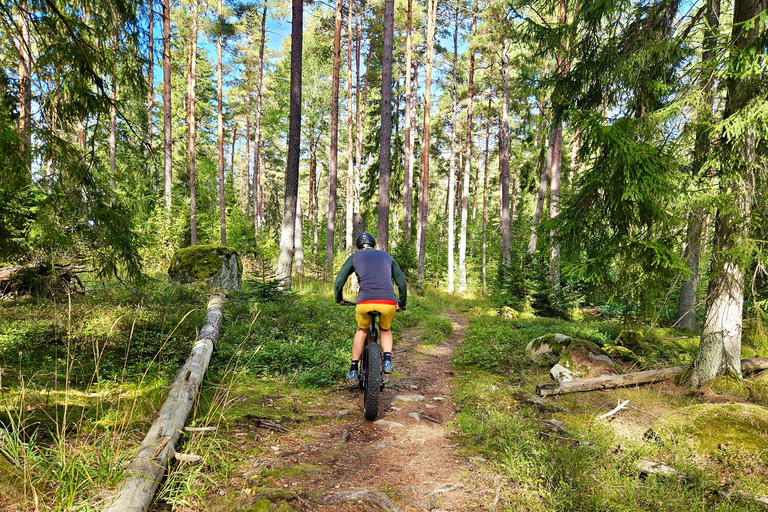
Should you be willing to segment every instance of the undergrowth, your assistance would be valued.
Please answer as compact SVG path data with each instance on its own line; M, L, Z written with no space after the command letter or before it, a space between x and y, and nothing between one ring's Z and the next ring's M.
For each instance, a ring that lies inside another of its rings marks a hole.
M597 320L576 323L547 318L506 319L486 309L477 307L453 362L460 373L455 397L459 409L454 422L458 440L470 451L489 461L503 477L505 510L580 511L687 510L760 510L761 505L735 496L725 499L719 493L723 481L740 489L764 496L768 489L761 479L768 473L768 457L757 453L748 462L735 447L723 447L723 454L693 458L682 446L664 446L642 436L656 415L698 402L698 395L643 388L582 393L547 398L547 405L537 405L529 400L535 393L536 385L549 382L548 367L535 364L525 355L525 347L532 338L558 332L604 345L614 340L623 327L618 322ZM644 363L651 367L689 360L697 348L671 330L657 330L648 332L643 350ZM643 477L634 465L640 458L664 463L686 473L689 478L680 480L654 476ZM619 399L628 399L633 409L619 420L598 420L596 416L613 408Z

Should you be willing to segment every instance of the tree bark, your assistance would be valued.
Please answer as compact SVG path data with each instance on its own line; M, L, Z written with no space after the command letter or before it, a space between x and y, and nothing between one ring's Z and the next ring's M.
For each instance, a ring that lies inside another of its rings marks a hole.
M148 0L148 58L147 81L148 88L147 101L147 117L146 140L146 146L150 155L152 154L153 124L154 98L154 10L154 0Z
M437 0L427 0L428 21L426 42L427 48L425 75L425 88L424 115L421 154L421 169L419 197L417 243L418 262L418 279L421 284L424 280L425 269L426 235L429 206L429 158L430 136L431 81L437 5Z
M449 175L445 208L448 222L447 259L447 276L448 280L447 289L448 293L453 293L455 288L455 227L456 175L456 160L457 156L456 145L456 136L458 112L459 107L458 102L457 82L459 18L459 12L457 7L454 18L452 75L451 94L451 145L449 167Z
M300 150L301 124L302 51L303 41L303 0L292 0L291 66L290 99L288 149L284 194L284 215L281 233L280 252L276 277L280 284L280 288L284 290L291 288L291 279L294 251L295 218L297 209Z
M472 132L475 56L475 52L470 40L470 57L468 85L467 125L466 130L464 168L464 173L462 193L461 216L461 228L459 246L459 291L464 294L467 290L467 265L466 261L467 253L467 232L470 184L472 153ZM472 36L474 37L477 27L477 1L473 9L472 26Z
M246 192L244 200L245 212L244 212L246 216L250 215L251 195L250 150L251 128L251 71L250 66L246 66L246 122L245 145L245 156L244 160L245 164L245 188Z
M262 197L261 190L263 186L261 163L261 125L263 98L262 92L263 82L264 54L266 39L267 0L265 0L262 10L261 32L261 36L259 44L259 65L257 81L257 99L256 114L254 130L254 159L252 195L254 232L257 234L264 221L263 214L263 205L260 199Z
M22 0L19 5L19 54L18 75L19 79L18 126L19 133L23 142L25 154L24 160L29 171L31 172L32 162L32 107L31 84L31 68L32 64L30 30L29 25L29 5L28 0Z
M547 149L545 162L541 170L539 189L537 197L527 252L530 257L535 253L538 237L537 229L542 217L546 198L546 194L550 177L550 170L552 165L554 146L555 145L554 138L555 133L554 128L551 133Z
M226 210L225 195L224 172L224 146L223 123L223 63L222 58L223 38L220 33L217 38L217 97L218 101L217 106L218 151L219 200L220 228L220 244L226 246ZM223 24L222 4L222 0L218 0L217 16L219 24Z
M310 149L310 177L308 213L313 217L313 242L312 249L313 257L317 257L318 231L318 191L317 160L317 149L318 141L315 140Z
M197 211L196 198L196 65L199 0L193 0L191 6L192 22L188 45L187 103L187 120L188 126L187 155L189 170L190 192L191 246L197 245L197 232L196 215Z
M403 240L406 245L410 242L412 227L412 180L413 158L413 145L412 141L413 135L411 119L416 113L411 111L415 106L411 100L412 48L412 22L413 0L407 0L407 14L405 72L405 115L404 138L403 217Z
M117 142L116 140L117 120L117 60L118 44L117 27L114 27L112 37L113 49L115 53L115 60L112 67L112 76L110 82L110 118L108 144L109 146L110 170L110 175L109 179L112 190L116 189L116 173L117 169L116 164Z
M172 206L172 150L171 103L172 99L171 94L171 18L170 0L161 0L163 8L163 120L164 142L164 193L166 210L170 211Z
M741 367L739 363L741 348L744 270L750 255L744 254L745 243L749 233L752 202L755 190L755 168L757 135L754 127L746 127L745 134L735 137L725 134L723 144L724 159L719 180L721 196L727 203L717 214L706 312L700 344L695 360L691 383L696 387L702 387L719 374L731 372L741 377ZM766 10L766 0L736 0L733 17L732 44L739 52L755 40L765 27L758 23L749 26L744 24ZM732 72L726 81L727 95L723 119L727 120L747 106L757 91L761 75L755 72L750 76L743 76L742 70ZM731 59L731 66L737 65Z
M329 183L326 238L326 254L325 265L327 274L331 272L334 258L334 245L337 198L337 177L338 171L337 167L338 149L338 113L339 91L340 57L342 12L342 0L336 0L334 39L334 59L333 64L330 139L329 172Z
M485 149L483 171L483 196L482 219L482 268L483 290L486 291L487 287L487 210L488 188L488 173L489 151L489 146L491 119L492 98L489 93L488 100L488 115L486 131Z
M556 218L559 213L559 201L561 177L562 129L562 119L558 118L555 122L555 126L553 132L554 143L552 153L552 163L550 179L550 219ZM560 248L559 244L556 240L556 234L555 230L550 230L550 285L555 292L560 291Z
M675 326L695 332L698 326L696 310L701 241L707 221L707 213L700 207L694 206L688 214L687 241L683 258L691 274L682 282ZM701 77L704 100L699 113L691 172L694 180L703 179L700 175L705 161L710 149L710 139L711 131L709 127L713 117L712 113L715 97L713 76ZM717 32L719 28L720 0L708 0L706 6L706 19L702 57L702 66L712 61L717 44Z
M394 0L384 0L384 23L382 64L381 103L381 143L379 165L379 194L378 217L377 246L380 250L389 251L389 201L391 165L391 138L392 118L391 114L392 94L392 64L394 25Z
M361 232L365 231L364 220L360 212L360 197L362 165L362 147L364 127L366 116L366 107L369 88L370 66L372 53L370 48L373 45L369 44L369 49L366 59L366 70L362 95L362 109L360 103L359 85L358 85L356 96L356 163L354 173L354 189L353 210L354 218L353 220L354 228L357 232ZM360 50L362 35L362 31L363 15L360 11L358 21L358 31L356 51L357 52L356 63L357 83L359 84L360 72Z
M499 138L500 167L501 209L502 260L505 267L509 265L511 257L510 250L510 240L511 236L510 221L509 176L509 68L508 50L509 43L508 39L505 35L502 40L502 50L501 54L502 68L502 115L501 132Z
M349 1L347 20L347 40L348 44L347 59L347 140L348 144L347 151L347 162L348 160L346 183L346 208L345 215L346 227L345 248L348 254L353 251L354 224L354 201L355 193L354 170L353 110L352 85L352 60L354 42L353 37L352 12L352 0Z
M102 512L143 512L147 511L159 486L164 478L169 460L175 452L175 446L187 418L195 403L221 328L223 295L217 293L209 300L207 310L207 319L189 356L177 375L157 418L150 428L136 454L126 468L116 495L109 505L104 508Z
M301 204L300 195L297 191L294 239L294 273L300 276L304 274L304 262L303 239L303 222L301 210Z

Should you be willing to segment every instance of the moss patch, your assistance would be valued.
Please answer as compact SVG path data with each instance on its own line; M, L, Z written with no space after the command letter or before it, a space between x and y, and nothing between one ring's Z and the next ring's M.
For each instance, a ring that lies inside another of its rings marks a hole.
M640 360L639 356L629 349L623 346L613 345L608 345L602 348L611 358L616 359L627 362L639 362Z
M632 348L640 346L645 339L643 334L641 331L627 330L623 330L619 335L614 342L614 344Z
M654 423L651 431L667 445L688 446L692 452L702 454L713 454L721 444L734 445L758 452L768 449L768 409L756 405L740 404L703 404L686 407L662 417Z
M184 272L199 280L205 279L213 276L219 271L223 259L228 259L231 255L236 255L238 260L239 274L240 278L242 275L242 263L239 255L235 249L229 247L216 245L197 245L178 250L174 255L171 261L168 269L168 273Z

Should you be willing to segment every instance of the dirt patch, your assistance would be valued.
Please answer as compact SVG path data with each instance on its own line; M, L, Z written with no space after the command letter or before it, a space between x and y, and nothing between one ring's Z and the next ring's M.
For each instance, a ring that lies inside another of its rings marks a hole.
M407 511L440 510L488 510L497 498L497 483L477 458L473 460L462 454L448 426L455 413L451 382L454 374L450 366L454 346L459 342L468 321L457 313L447 316L454 324L454 333L446 343L438 346L421 345L415 333L406 332L397 339L393 356L395 370L382 394L379 416L375 422L364 421L362 410L362 393L357 386L340 386L330 391L337 401L348 403L353 412L340 418L330 414L306 425L296 425L289 434L274 432L257 433L257 442L264 447L272 443L270 456L247 461L246 469L232 476L226 489L222 488L207 505L212 510L242 510L265 498L287 502L295 510L357 511L364 510L396 510ZM249 443L256 438L249 434Z

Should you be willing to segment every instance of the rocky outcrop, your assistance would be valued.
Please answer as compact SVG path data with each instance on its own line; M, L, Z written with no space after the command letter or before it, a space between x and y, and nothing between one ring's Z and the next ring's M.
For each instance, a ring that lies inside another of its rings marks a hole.
M550 370L550 374L555 381L559 383L568 382L579 379L591 378L618 374L619 370L613 360L599 347L595 344L584 340L574 339L561 354L559 360Z
M232 248L214 245L200 245L181 249L174 254L168 270L169 281L174 284L181 284L205 281L209 286L219 288L228 291L240 290L242 271L242 264L238 253Z

